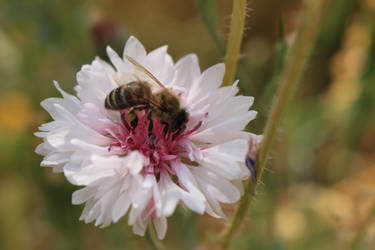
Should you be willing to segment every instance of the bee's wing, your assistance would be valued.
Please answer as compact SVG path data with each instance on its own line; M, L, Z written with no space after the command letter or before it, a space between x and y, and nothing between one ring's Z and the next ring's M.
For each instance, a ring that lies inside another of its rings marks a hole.
M160 110L165 111L163 112L169 111L164 107L163 106L163 105L158 102L156 102L158 101L154 99L156 98L151 98L153 97L147 99L147 101L148 103L152 104L152 105ZM132 94L138 98L145 99L146 99L144 96L138 95L135 93Z
M125 56L129 62L133 64L137 69L144 73L149 77L159 86L164 89L166 89L166 88L153 74L139 63L136 60L129 56L125 55Z
M163 106L163 105L158 102L154 100L151 100L150 98L149 102L160 110L164 112L166 112L169 110L167 109Z

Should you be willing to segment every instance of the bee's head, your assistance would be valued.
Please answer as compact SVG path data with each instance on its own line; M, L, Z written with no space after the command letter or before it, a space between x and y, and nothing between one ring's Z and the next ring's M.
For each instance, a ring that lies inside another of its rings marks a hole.
M185 110L186 109L181 109L176 115L172 121L170 127L171 125L170 129L173 131L180 130L178 129L184 128L184 127L188 121L189 115Z

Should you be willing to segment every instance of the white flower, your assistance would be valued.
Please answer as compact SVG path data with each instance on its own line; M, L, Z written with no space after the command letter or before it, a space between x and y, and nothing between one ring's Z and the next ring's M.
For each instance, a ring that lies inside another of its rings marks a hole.
M225 218L219 203L233 203L238 201L242 192L242 180L247 179L250 174L244 163L247 150L247 141L254 135L241 131L256 115L256 111L248 111L253 102L253 97L235 96L238 91L236 84L220 88L225 69L224 64L217 64L201 73L196 55L192 54L186 56L174 63L165 45L147 54L141 43L136 38L130 37L126 44L123 57L118 56L109 46L107 52L115 68L98 58L89 65L84 65L77 75L76 97L63 91L55 81L55 85L63 98L48 98L40 104L52 115L53 121L42 125L36 135L43 138L43 143L36 148L36 152L45 156L40 166L50 166L57 172L63 172L71 183L85 187L73 193L73 204L86 203L80 219L87 223L95 221L95 225L107 226L112 222L116 222L128 212L128 224L133 226L134 233L143 236L150 218L160 239L164 238L167 227L166 217L171 216L179 203L200 214L207 213L218 218ZM122 115L125 111L113 111L105 109L104 101L109 92L118 87L118 82L125 83L147 77L125 59L125 55L132 57L147 69L168 88L179 95L182 105L190 115L186 128L178 137L166 136L163 132L164 125L154 117L153 136L151 140L147 130L147 110L138 112L138 124L134 129L129 127Z

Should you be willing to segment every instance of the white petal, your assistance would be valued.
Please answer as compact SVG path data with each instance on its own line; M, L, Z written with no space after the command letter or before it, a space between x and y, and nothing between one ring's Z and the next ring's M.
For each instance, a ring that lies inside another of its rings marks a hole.
M213 203L207 202L206 211L209 215L213 217L218 219L223 218L225 219L226 217L221 208L219 203L218 202L214 202L214 206ZM207 198L209 201L209 196Z
M241 165L244 161L247 151L247 140L235 140L226 143L215 146L202 150L203 158L199 162L205 169L213 171L219 174L224 178L231 180L242 179L249 176L249 171L247 170L244 172L243 166Z
M112 213L112 218L115 223L123 216L125 215L129 208L132 200L131 201L130 194L126 193L124 193L120 195L120 196L117 200L113 208Z
M52 171L55 173L62 173L63 171L63 169L64 165L62 164L58 164L60 165L56 165L52 166Z
M204 190L217 200L224 203L233 203L238 201L240 197L240 193L234 185L230 182L224 179L212 172L199 168L191 169L195 175L198 182L202 190Z
M113 76L115 73L113 69L107 65L105 65L97 59L90 65L84 65L81 69L77 74L77 80L78 84L75 88L77 95L84 104L88 102L96 104L100 108L104 109L104 100L107 94L118 85L113 81Z
M51 150L52 149L48 148L46 143L45 142L40 144L36 147L35 152L38 154L43 155L47 155Z
M77 204L81 204L85 202L91 198L92 197L93 197L97 189L98 188L92 187L86 187L84 188L83 188L74 192L72 196L72 204L77 205Z
M157 217L161 216L162 210L162 202L161 193L157 182L155 176L153 179L154 183L153 184L153 196L154 206L156 211L156 215Z
M124 62L116 52L109 46L107 46L107 52L108 56L113 64L119 72L120 71L125 71L127 67L126 66Z
M95 204L95 200L93 199L89 199L85 204L85 206L79 219L85 221L85 223L89 223L88 218L93 212L93 210L92 210Z
M256 115L256 111L250 111L245 114L236 116L226 120L226 121L220 123L206 129L198 132L191 136L191 140L202 141L209 143L223 143L229 140L233 139L244 138L245 133L241 131L247 124L250 120L254 119Z
M226 219L226 217L220 205L215 198L216 197L211 197L213 196L209 193L205 192L207 199L207 205L206 212L212 216L216 218L221 218Z
M143 157L138 151L134 151L129 154L129 155L125 157L125 162L124 162L129 169L132 175L136 175L137 174L142 170L143 166Z
M154 224L157 235L160 240L164 239L167 229L167 222L166 217L161 217L153 219L153 224Z
M180 199L181 199L185 200L183 192L186 192L183 190L174 183L172 181L167 173L163 172L162 172L160 176L159 184L160 186L161 194L163 201L164 199L163 210L163 215L166 216L170 216L174 212L177 205Z
M189 54L180 59L176 64L175 67L177 74L175 81L175 85L183 87L187 89L187 93L190 89L192 84L199 79L201 73L200 72L199 64L197 56L194 54Z
M140 236L144 236L145 234L145 233L147 226L147 221L143 221L140 219L134 224L133 229L133 233Z
M74 96L69 94L62 90L57 81L53 81L54 85L59 92L60 92L64 99L64 107L68 109L71 113L77 113L80 109L82 106L79 100Z
M65 127L67 127L68 124L65 122L60 120L58 121L52 121L48 123L42 124L43 125L39 126L39 130L44 131L50 131L58 129Z
M221 63L214 65L207 69L203 72L201 82L202 85L203 83L202 88L207 89L215 89L219 88L222 83L223 78L225 73L225 65L224 63Z
M175 72L172 58L171 57L167 52L167 46L163 46L159 48L158 48L151 52L147 55L146 64L148 70L161 82L165 85L169 85L173 79Z
M59 148L64 146L68 143L67 140L68 136L70 132L70 129L66 128L62 129L56 130L50 133L46 136L46 140L49 144L55 148Z
M202 131L205 128L210 127L215 125L227 121L228 117L241 116L245 115L253 102L254 98L250 97L239 96L231 97L225 97L222 95L217 102L213 105L211 107L208 111L208 117L201 128Z
M205 198L204 196L198 188L198 186L192 174L191 175L190 169L183 164L176 164L172 166L174 171L176 172L178 178L180 183L182 184L185 189L187 189L193 199L193 201L186 199L184 199L184 203L191 209L196 212L201 214L204 212L205 206Z
M152 196L152 190L153 189L140 187L134 194L133 197L133 201L128 220L128 225L133 225L137 220L149 202ZM144 178L149 180L149 177Z
M146 51L142 44L140 43L138 39L132 36L130 36L126 43L124 50L123 57L125 61L125 56L129 56L138 61L139 63L144 64L144 61L146 57Z
M110 140L109 138L102 135L81 122L72 114L65 109L65 108L58 104L54 104L54 106L59 114L72 123L78 127L74 130L68 131L72 133L71 137L76 138L81 138L81 139L91 143L101 145L101 144L105 145L109 145L110 144Z
M41 163L41 166L48 166L55 165L59 165L68 161L70 158L71 153L69 152L54 152L49 154L48 154Z
M212 66L203 72L200 81L195 81L195 82L192 87L186 100L190 103L194 102L208 93L209 93L214 90L218 89L218 88L221 84L224 76L225 70L225 64L221 63Z

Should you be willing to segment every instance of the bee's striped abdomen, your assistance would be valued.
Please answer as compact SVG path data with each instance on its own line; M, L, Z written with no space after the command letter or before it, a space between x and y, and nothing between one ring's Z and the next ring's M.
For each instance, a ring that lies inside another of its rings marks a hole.
M105 108L113 110L119 110L127 108L134 106L134 99L132 95L124 86L121 86L111 91L107 96L105 102Z
M104 103L106 109L115 110L120 110L132 107L137 105L148 104L148 100L150 100L151 96L151 90L147 84L142 82L132 82L125 85L119 87L111 91L107 96Z

